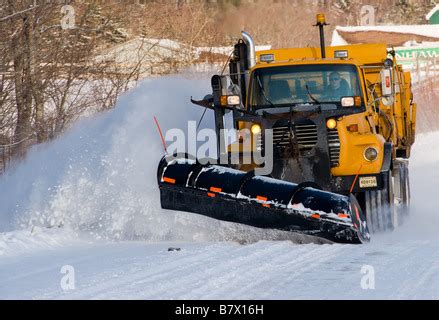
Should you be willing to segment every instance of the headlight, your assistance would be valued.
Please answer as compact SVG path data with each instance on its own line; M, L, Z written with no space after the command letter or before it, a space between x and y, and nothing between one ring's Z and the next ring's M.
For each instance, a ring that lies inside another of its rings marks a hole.
M365 149L364 153L364 157L366 160L371 162L376 160L378 156L378 150L376 148L372 147L369 147Z
M341 98L341 106L344 107L351 107L355 106L355 98L353 97L345 97Z
M337 123L335 119L331 118L332 119L328 119L326 123L328 129L332 129L331 130L336 128L337 127Z
M233 96L228 96L227 99L227 104L230 105L239 105L240 103L240 96L235 95Z
M259 134L262 130L261 126L258 124L253 124L251 128L251 131L253 135L255 135Z

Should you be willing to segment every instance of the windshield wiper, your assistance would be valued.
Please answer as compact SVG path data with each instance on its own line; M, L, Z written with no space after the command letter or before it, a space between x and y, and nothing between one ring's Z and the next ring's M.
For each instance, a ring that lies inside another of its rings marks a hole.
M315 98L313 96L310 92L308 84L305 85L309 98L310 96L311 100L318 104L320 104L320 102Z
M263 87L258 75L256 75L256 78L260 89L263 96L267 103L268 102L272 107L276 107L275 106L267 97L264 89L263 88Z

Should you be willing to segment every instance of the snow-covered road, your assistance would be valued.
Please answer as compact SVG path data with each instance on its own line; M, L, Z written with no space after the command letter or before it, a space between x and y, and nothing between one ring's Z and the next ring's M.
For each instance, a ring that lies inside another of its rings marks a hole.
M307 244L295 245L289 242L259 242L247 245L228 243L153 243L137 242L80 244L63 246L55 250L44 250L15 257L2 258L0 265L0 297L16 299L165 299L383 299L439 299L439 243L430 240L394 241L387 239L378 239L375 244L362 246L324 245ZM63 274L59 273L64 264L74 267L75 290L65 291L60 288ZM366 290L361 287L362 278L366 275L361 269L373 267L375 274L375 290ZM178 246L182 251L167 251L169 246Z
M411 163L412 205L411 219L393 233L374 235L370 244L360 245L316 244L308 237L296 237L280 232L272 232L221 222L190 214L164 211L159 208L155 174L161 146L151 118L154 113L167 129L186 119L185 112L196 120L202 111L181 102L187 100L188 92L197 98L208 91L205 79L164 78L147 82L123 98L118 108L107 114L80 124L64 137L47 146L39 147L28 161L0 180L0 299L268 299L439 299L439 212L436 208L439 176L439 132L418 137ZM74 290L63 290L66 275L74 284ZM174 87L173 95L163 96L164 89ZM363 289L365 284L374 285L374 289ZM172 118L165 107L174 109ZM174 246L180 251L167 251Z

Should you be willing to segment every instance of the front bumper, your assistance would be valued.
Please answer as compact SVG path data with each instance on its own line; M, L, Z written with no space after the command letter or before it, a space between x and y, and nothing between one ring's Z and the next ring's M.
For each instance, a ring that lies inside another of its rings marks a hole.
M378 174L372 174L358 175L358 178L356 175L344 176L331 177L331 191L336 193L347 194L351 192L362 192L376 190L382 190L384 187L384 177L385 173L380 173Z

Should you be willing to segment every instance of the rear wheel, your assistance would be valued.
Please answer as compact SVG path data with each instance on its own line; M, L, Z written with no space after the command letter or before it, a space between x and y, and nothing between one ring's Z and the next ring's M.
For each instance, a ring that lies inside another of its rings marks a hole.
M395 204L397 216L397 225L401 225L408 216L409 215L410 197L410 187L409 176L408 161L403 159L399 159L394 162L393 170L393 174L395 182Z

